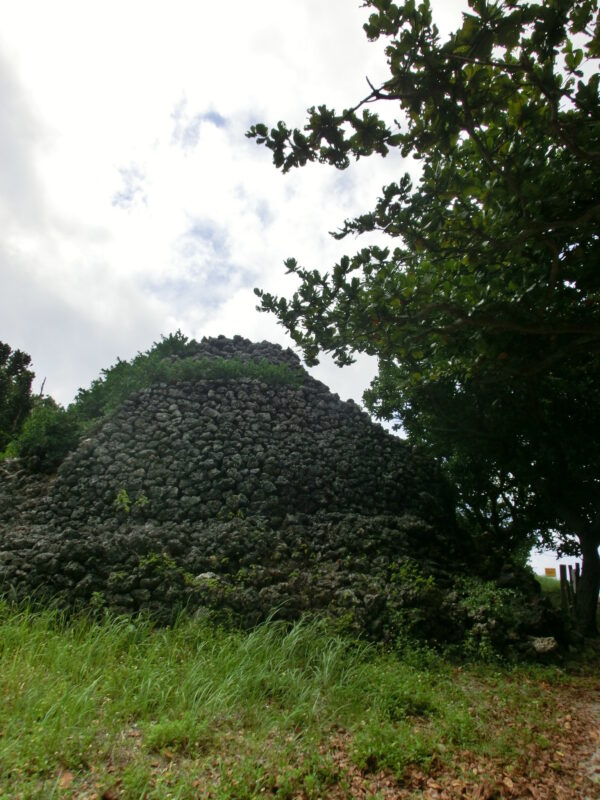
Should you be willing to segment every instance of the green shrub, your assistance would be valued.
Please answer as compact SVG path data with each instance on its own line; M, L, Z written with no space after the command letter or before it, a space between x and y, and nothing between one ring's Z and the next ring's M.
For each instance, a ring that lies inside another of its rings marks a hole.
M437 650L453 657L490 661L523 656L526 652L528 637L553 635L562 640L563 628L560 619L550 604L526 582L512 587L501 586L494 582L475 577L458 576L448 585L438 585L431 576L425 576L416 563L409 560L395 566L390 575L390 584L395 588L388 599L389 621L388 638L393 639L397 650L418 663L423 663Z
M5 452L5 456L15 456L23 459L34 471L53 472L68 453L76 447L79 440L79 426L75 416L48 398L38 403L25 421L21 434L9 444Z
M461 654L486 661L494 660L501 654L506 654L513 648L521 644L529 632L543 623L544 605L539 603L539 598L528 597L526 592L511 588L499 587L496 583L475 578L459 578L455 583L450 602L452 609L450 614L452 623L459 629L464 630L464 637L461 643Z
M302 382L302 374L294 371L286 365L277 365L265 360L247 362L237 358L188 358L195 344L179 333L168 336L144 353L140 353L130 361L119 360L112 367L102 370L101 377L93 381L89 389L80 389L74 403L70 408L84 426L104 416L110 415L133 393L160 382L167 383L198 380L234 380L247 377L278 385L293 385ZM173 355L181 357L177 360L170 359Z

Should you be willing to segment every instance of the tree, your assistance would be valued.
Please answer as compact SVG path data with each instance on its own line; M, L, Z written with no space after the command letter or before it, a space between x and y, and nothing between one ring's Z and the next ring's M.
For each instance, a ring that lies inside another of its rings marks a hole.
M29 369L32 360L29 355L19 350L14 350L7 344L0 342L0 453L4 450L9 442L19 433L32 407L31 386L35 374Z
M543 2L470 0L460 28L443 43L433 22L429 2L365 0L372 12L364 28L370 40L387 37L386 55L391 77L342 114L325 106L310 109L304 130L255 124L247 134L272 150L274 164L284 172L314 161L345 169L353 158L384 155L394 148L421 161L421 176L415 186L408 174L384 187L373 211L346 221L336 237L381 231L394 240L394 247L368 246L336 263L328 274L303 268L290 258L285 265L301 279L298 291L288 300L257 290L263 311L274 312L313 364L320 350L331 352L340 365L351 362L353 352L367 352L379 358L379 374L366 398L380 417L395 418L461 474L464 506L490 520L499 501L516 538L555 531L566 548L575 534L584 562L578 606L579 624L585 633L595 633L600 570L600 479L598 463L600 379L600 116L599 85L600 27L597 0L547 0ZM399 121L390 126L374 108L391 104L403 112Z

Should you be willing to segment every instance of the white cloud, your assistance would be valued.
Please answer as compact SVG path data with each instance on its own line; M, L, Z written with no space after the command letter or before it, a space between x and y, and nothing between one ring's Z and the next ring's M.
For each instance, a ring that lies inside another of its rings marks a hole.
M176 106L171 115L174 125L172 137L172 142L181 146L185 150L194 148L199 144L201 125L211 124L218 128L224 128L227 124L227 120L220 114L216 111L212 110L197 113L190 117L187 107L187 99L184 97Z
M13 234L16 226L28 229L43 226L44 199L42 187L36 169L37 151L43 139L43 128L30 109L14 70L0 51L0 222L5 236Z
M122 179L122 186L112 197L112 205L127 209L138 203L142 203L147 206L147 196L144 189L145 174L139 166L133 164L129 166L118 169Z
M381 186L408 168L398 157L361 161L343 174L313 165L284 177L271 166L268 152L243 136L252 122L303 124L305 107L323 102L341 108L367 92L366 75L377 83L386 73L381 43L369 44L361 29L367 12L346 0L271 0L192 3L187 0L132 0L91 5L73 0L34 0L5 7L0 37L0 339L31 354L39 378L47 376L47 390L64 403L117 357L128 358L177 326L189 335L238 334L290 344L276 320L255 311L254 285L289 295L295 282L284 274L283 259L293 255L306 266L326 269L356 242L336 242L327 235L349 217L371 207ZM354 368L343 372L326 360L316 373L343 396L359 399L375 369L372 360L364 359ZM465 3L436 1L436 9L449 21Z

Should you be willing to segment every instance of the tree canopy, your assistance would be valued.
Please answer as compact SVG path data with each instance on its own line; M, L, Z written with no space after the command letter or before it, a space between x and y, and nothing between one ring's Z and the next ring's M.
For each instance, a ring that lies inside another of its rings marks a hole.
M10 440L19 433L32 407L31 386L35 374L29 369L32 360L29 355L19 350L14 350L7 344L0 341L0 452L4 449Z
M324 105L310 109L304 129L255 124L247 134L272 150L274 164L285 172L315 161L346 169L351 160L396 150L419 161L422 173L415 183L407 173L384 187L374 209L344 223L336 238L382 231L392 240L388 247L369 245L342 259L327 272L304 268L291 258L285 264L301 281L290 300L258 290L262 310L274 312L313 363L321 349L332 353L339 364L349 363L356 352L371 353L379 358L379 373L366 397L372 409L382 417L397 419L444 460L460 485L464 513L485 524L510 547L527 537L558 533L566 548L574 535L585 560L578 610L582 629L593 632L600 576L600 481L598 451L600 424L600 73L600 26L597 0L548 0L537 2L471 0L458 30L442 42L428 3L365 0L372 13L364 27L369 40L385 38L389 78L354 106L339 112ZM400 116L390 125L381 112L392 104Z

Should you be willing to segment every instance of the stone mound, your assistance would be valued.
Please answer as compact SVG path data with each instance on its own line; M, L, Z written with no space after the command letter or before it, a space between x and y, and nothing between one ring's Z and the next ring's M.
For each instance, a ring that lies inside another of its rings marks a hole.
M249 377L157 383L131 396L62 462L54 479L28 478L16 463L5 464L0 476L0 581L12 596L54 598L71 607L99 603L122 612L148 611L164 619L180 607L221 609L245 624L253 624L274 612L291 619L308 610L325 610L338 615L351 613L360 628L378 636L389 612L390 592L406 564L440 580L464 568L467 551L457 536L451 492L434 465L403 441L375 424L354 402L344 402L304 371L295 353L271 344L221 337L196 343L187 357L264 361L289 367L296 380L280 385Z

